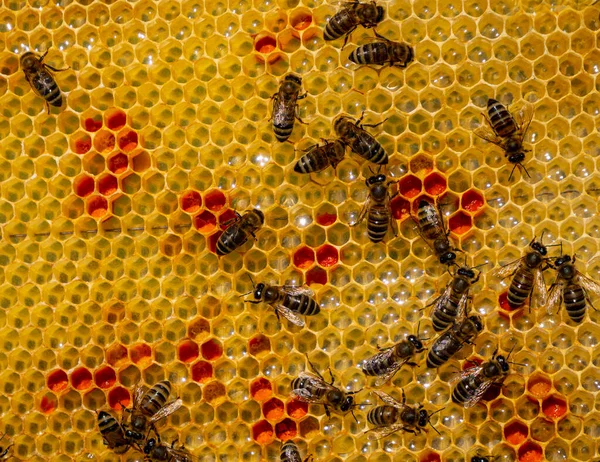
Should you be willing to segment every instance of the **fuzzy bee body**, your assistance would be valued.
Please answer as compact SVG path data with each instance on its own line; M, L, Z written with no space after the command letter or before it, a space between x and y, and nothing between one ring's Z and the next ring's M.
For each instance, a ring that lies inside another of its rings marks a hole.
M474 271L470 268L465 266L458 269L453 278L442 295L433 302L434 307L431 316L433 327L438 332L443 331L451 325L459 315L466 315L466 310L469 297L470 286L478 281L480 274L476 277Z
M170 445L165 444L160 442L160 438L158 441L154 438L149 438L144 446L143 451L146 456L146 460L153 462L196 462L198 459L193 456L186 450L183 447L178 449L174 447L174 443Z
M483 325L479 316L474 315L456 321L442 334L436 340L429 351L427 357L427 367L432 368L439 368L445 363L461 349L465 343L471 343L483 329Z
M369 161L378 164L387 164L389 159L387 154L379 142L373 136L363 129L363 125L360 125L361 119L356 121L349 117L345 116L339 116L334 122L334 129L340 140L344 145L349 146L352 151Z
M383 40L362 45L357 48L350 54L349 59L356 64L367 65L383 65L396 66L401 68L405 68L414 60L414 52L411 46L402 42L395 42L384 39Z
M404 340L399 342L391 347L383 349L378 353L364 361L362 367L363 372L365 375L378 377L375 385L380 386L389 381L404 364L417 365L412 360L416 354L424 351L423 343L415 335L410 335Z
M506 358L500 355L498 356L494 355L490 361L485 362L479 366L468 369L464 371L458 376L458 380L452 394L452 399L455 403L464 405L467 408L471 407L481 400L486 391L494 384L501 383L509 373L509 365Z
M452 264L456 258L455 248L452 246L448 237L449 233L445 228L442 213L438 208L426 200L422 199L418 204L417 217L416 221L419 234L432 249L442 264Z
M303 460L300 454L300 452L296 444L292 440L288 440L282 443L280 453L280 462L306 462L310 460L313 456L308 456Z
M369 196L365 205L357 221L353 226L359 224L366 216L367 220L367 230L370 240L374 243L381 242L385 237L390 226L396 235L390 204L391 198L388 191L389 183L386 185L386 176L382 174L372 176L366 180L366 184L369 189Z
M347 36L360 25L366 28L372 28L382 21L385 15L385 11L383 7L377 6L375 2L359 3L358 1L349 2L330 19L325 28L324 35L324 39L328 41L334 40L343 36Z
M553 313L560 305L563 300L567 313L572 321L578 323L582 322L585 316L586 308L588 303L592 306L588 291L600 296L600 284L588 278L579 272L575 267L575 258L567 255L558 258L551 265L557 272L557 276L555 281L550 288L547 307L549 313Z
M44 99L47 107L48 113L50 113L50 106L61 107L63 103L63 96L52 74L52 71L57 72L63 71L67 69L56 69L42 62L48 52L47 50L41 57L32 52L27 52L20 58L21 68L24 73L27 80L36 94Z
M104 411L100 411L98 414L98 425L100 433L103 438L104 444L116 454L124 454L130 447L130 440L126 438L125 431L115 417Z
M255 300L246 300L251 303L267 303L274 307L277 318L281 315L293 323L300 326L304 326L306 322L299 316L311 316L320 313L320 306L313 298L314 292L307 288L292 286L273 286L262 283L257 284L253 293Z
M227 255L243 245L247 241L250 236L255 237L255 233L264 223L264 215L262 211L254 209L241 216L238 215L234 221L223 233L219 238L216 245L216 253L220 256Z
M327 141L323 146L314 145L309 151L298 160L294 168L294 172L306 174L322 171L331 165L335 169L339 163L343 160L345 153L345 146L339 139L332 142Z
M293 74L289 74L284 77L277 93L272 96L273 102L272 112L273 128L276 137L278 141L283 142L289 138L293 130L295 119L299 118L297 114L297 100L303 98L307 95L299 95L302 88L302 78Z

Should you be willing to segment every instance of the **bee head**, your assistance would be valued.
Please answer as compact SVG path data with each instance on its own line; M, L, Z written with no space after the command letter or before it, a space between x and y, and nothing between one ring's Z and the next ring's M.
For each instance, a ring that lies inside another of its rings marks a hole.
M414 335L409 335L407 338L407 339L410 343L414 345L414 346L418 351L423 350L424 347L422 341L419 339Z
M439 258L440 263L444 264L448 264L452 262L456 259L456 255L452 250L441 255Z
M423 409L419 411L418 426L421 427L425 427L427 424L429 420L429 416L426 410Z
M496 359L501 368L502 372L508 372L509 370L509 365L506 358L504 356L500 355L496 358Z
M341 411L345 412L351 410L354 404L354 398L351 396L346 396L346 397L340 407Z
M516 152L514 151L519 151L521 146L519 143L516 149L510 149L513 142L514 141L509 141L511 142L507 143L507 148L506 148L508 152L512 152L513 153L508 156L508 161L513 164L517 164L522 163L525 159L525 153L521 152Z
M377 6L377 15L376 22L378 23L382 21L384 19L385 15L385 9L381 6Z
M27 53L23 54L20 60L22 69L30 69L36 66L37 63L39 63L39 58L32 52L25 52Z
M147 440L145 445L144 448L144 452L145 454L149 454L156 443L156 440L153 438L151 438Z
M458 269L457 274L472 279L475 278L475 272L470 268L466 267L462 267Z
M265 284L263 283L259 283L256 287L253 293L254 298L257 300L261 300L263 296L263 292L265 288Z
M127 430L125 433L125 436L129 439L137 440L141 440L145 437L144 436L143 434L139 432L135 432L131 430Z
M254 213L259 217L260 224L263 225L265 220L264 214L261 210L257 209L253 209Z
M293 82L299 85L301 85L302 81L302 79L300 76L293 74L289 74L285 76L284 80Z
M530 245L531 248L537 252L544 256L547 255L547 249L545 245L538 241L533 241Z
M489 462L488 459L488 458L480 456L474 456L471 458L471 462Z
M475 315L473 315L468 317L468 319L472 321L477 331L480 332L483 330L483 325L479 316Z
M378 174L372 176L367 179L367 185L370 186L380 183L384 183L387 177L383 174Z
M561 266L567 263L571 262L571 258L569 255L565 255L560 257L555 260L555 266Z

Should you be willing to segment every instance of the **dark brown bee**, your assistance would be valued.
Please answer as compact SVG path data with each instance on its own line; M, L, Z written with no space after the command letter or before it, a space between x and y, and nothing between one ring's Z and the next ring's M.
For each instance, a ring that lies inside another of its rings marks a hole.
M287 74L281 83L278 92L272 96L273 102L272 110L273 130L278 141L283 142L287 140L292 134L295 118L302 122L297 113L297 100L307 97L305 92L304 96L299 94L302 88L302 80L299 76L292 74Z
M216 247L216 253L220 256L227 255L241 246L248 240L249 236L256 238L255 234L260 227L264 224L264 213L258 209L254 209L241 216L236 211L236 218L223 233L219 238Z
M165 444L160 442L160 438L157 440L153 438L149 438L144 446L143 451L146 456L146 460L153 462L192 462L199 461L199 458L193 456L186 450L182 447L178 449L174 447L175 441L170 445Z
M127 425L125 435L128 439L138 442L145 439L148 427L155 431L154 423L163 418L171 414L181 407L182 401L180 398L168 404L167 401L171 392L171 385L169 381L161 381L144 393L143 389L140 385L135 388L132 408L127 410L131 415L129 425Z
M1 458L5 457L8 453L13 444L11 442L6 448L0 447L0 456ZM2 441L6 435L6 433L5 433L0 437L0 441Z
M469 291L472 285L478 281L481 273L477 272L476 276L474 269L464 266L459 268L453 276L452 280L447 286L443 294L438 297L433 303L434 307L432 311L431 317L434 330L438 332L442 331L449 327L459 316L466 316L469 297Z
M425 241L433 250L435 254L439 259L440 263L449 265L455 262L457 249L452 246L448 237L451 232L446 230L441 210L426 200L422 199L418 204L417 217L416 221L418 228L418 232Z
M320 305L313 299L314 293L311 289L293 286L271 286L260 282L255 288L253 295L256 300L246 300L247 302L257 304L262 302L267 303L274 307L278 320L281 313L289 321L299 326L304 326L306 322L299 316L311 316L320 313Z
M312 455L308 455L304 460L302 459L298 448L296 444L292 440L288 440L283 442L281 446L280 457L280 462L307 462L312 459Z
M491 462L496 458L494 457L477 455L472 457L471 458L471 462Z
M523 148L523 140L533 117L533 109L531 105L525 104L522 109L517 112L513 115L504 105L494 99L488 99L487 110L487 115L483 114L485 120L488 126L484 125L475 130L475 134L485 140L497 145L503 149L509 163L514 164L509 180L512 178L515 168L519 167L529 176L528 172L522 164L525 159L525 153L530 151Z
M98 414L98 427L103 439L104 444L116 454L122 454L128 451L131 443L127 437L126 439L125 431L114 416L104 411L100 411Z
M538 306L546 306L548 295L543 275L543 271L548 268L547 247L543 245L541 241L536 241L535 238L530 242L531 251L527 252L523 257L494 271L495 275L502 279L513 276L508 290L507 299L509 306L513 309L520 308L530 297L530 306L534 303Z
M354 401L353 395L358 392L345 392L334 385L334 378L330 369L331 378L331 382L327 383L321 374L317 371L309 359L308 362L316 374L308 372L302 372L291 383L292 394L300 400L309 403L323 405L327 416L330 417L330 408L343 413L350 411L355 419L353 408L358 406Z
M315 145L310 148L309 151L298 160L294 168L294 172L307 174L322 171L331 165L335 169L339 163L343 160L345 153L346 147L341 141L337 140L332 142L325 140L325 144L323 146Z
M563 301L568 314L572 321L578 323L582 322L585 315L586 307L588 303L593 307L588 292L593 292L596 296L600 296L600 284L599 284L580 273L574 266L576 258L565 255L556 259L552 266L557 272L557 276L555 281L550 288L547 307L549 313L553 313L559 308L562 301Z
M363 127L375 127L381 124L361 124L364 114L364 112L360 119L356 121L348 116L338 116L333 123L335 131L343 144L349 147L355 153L369 161L378 164L387 164L389 159L387 154L379 142L370 134L363 129Z
M61 107L63 102L63 98L60 90L51 72L62 72L69 68L61 69L57 69L43 62L49 50L48 50L40 57L32 52L27 52L23 54L20 60L21 68L24 73L27 80L36 94L44 99L47 109L49 115L50 111L50 105L57 107Z
M395 221L393 218L390 206L390 202L393 198L389 193L388 189L391 182L386 183L386 176L382 174L378 174L370 177L366 180L366 184L369 189L369 195L366 203L363 208L357 221L353 226L360 224L366 216L367 218L367 230L369 238L374 243L382 242L390 226L397 237L397 231L395 228Z
M459 374L450 383L457 383L452 394L452 399L455 403L464 405L465 408L470 408L479 402L490 387L495 384L499 384L504 381L510 370L509 364L507 360L504 356L494 354L490 361L485 362L478 366L466 369Z
M382 349L375 355L363 361L362 368L364 374L370 376L376 376L379 378L375 381L376 386L381 386L390 380L404 364L414 366L418 365L412 360L416 354L425 350L422 341L414 335L410 335L405 339L395 344L394 346Z
M471 343L483 329L483 325L479 316L473 315L456 321L442 334L435 341L428 353L427 358L427 367L432 368L439 368L453 356L458 353L465 343Z
M396 66L401 68L405 68L414 60L414 52L411 46L405 43L391 41L375 32L375 34L380 40L357 47L350 55L349 59L356 64L367 65L383 65Z
M345 35L344 47L350 35L360 24L365 28L371 28L375 27L384 19L385 11L383 7L377 6L375 1L367 3L361 3L357 1L346 2L346 6L339 11L330 19L325 28L324 39L328 41L337 39Z
M429 413L425 410L423 404L412 406L406 405L406 398L402 389L402 401L401 403L385 393L378 391L374 392L381 398L385 405L376 407L370 410L367 415L367 421L374 426L369 432L373 432L380 438L384 438L394 433L399 430L415 434L421 433L429 423L436 432L438 431L430 423L431 416L444 409Z

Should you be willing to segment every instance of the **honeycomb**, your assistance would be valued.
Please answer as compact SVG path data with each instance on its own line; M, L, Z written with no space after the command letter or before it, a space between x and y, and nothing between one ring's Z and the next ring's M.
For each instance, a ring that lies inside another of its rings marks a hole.
M518 258L534 236L544 235L545 244L562 242L564 253L577 254L580 270L600 281L600 135L597 130L600 104L599 8L586 1L382 0L388 14L376 32L413 45L416 59L407 69L355 66L347 58L357 44L368 43L373 31L357 28L348 44L323 41L322 28L341 5L323 0L205 0L71 1L5 0L0 7L0 425L11 460L38 461L118 460L102 443L95 410L105 409L120 417L120 403L130 404L132 387L169 379L185 405L158 426L164 441L177 440L202 461L277 460L281 441L293 438L302 452L323 461L424 462L466 460L477 453L496 456L494 462L585 461L600 457L600 315L590 308L583 324L573 325L564 311L550 315L543 310L509 310L504 285L484 272ZM321 372L331 367L341 387L359 392L359 402L375 403L357 363L419 328L423 337L434 336L425 306L450 280L416 232L408 215L416 199L426 196L441 199L453 241L467 253L469 264L488 264L473 293L473 306L485 319L486 328L472 345L438 371L405 366L384 390L396 396L403 387L410 404L424 402L430 410L445 408L432 420L437 430L415 436L399 433L379 441L367 437L366 411L326 418L322 406L311 406L290 397L289 383L307 366L306 354ZM375 246L368 241L365 224L351 228L367 198L368 163L349 153L337 168L310 175L295 174L292 167L305 148L333 135L331 121L342 112L358 119L364 110L366 123L386 122L372 130L391 157L387 172L400 192L391 205L400 233ZM525 164L530 176L509 177L511 169L500 150L474 136L489 96L506 104L527 101L536 109L526 140L531 149ZM520 364L492 397L468 410L451 403L450 379L466 358L488 359L498 346ZM278 323L273 308L243 302L253 285L249 277L273 284L309 284L321 305L321 314L307 319L306 329ZM299 102L299 114L307 125L297 123L289 143L277 143L269 122L270 100L284 74L301 74L308 97ZM67 99L63 108L47 115L43 100L33 93L19 68L20 53L48 51L47 64L71 69L55 76ZM222 224L253 206L266 212L266 224L254 241L220 260L213 251ZM131 450L121 460L142 461L143 455Z

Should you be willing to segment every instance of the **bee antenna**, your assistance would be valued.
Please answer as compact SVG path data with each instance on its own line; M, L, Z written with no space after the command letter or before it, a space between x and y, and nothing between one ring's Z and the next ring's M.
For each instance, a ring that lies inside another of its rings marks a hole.
M354 413L353 409L350 410L352 411L350 411L353 417L357 424L359 423L357 418L355 414Z
M512 170L511 169L511 173L509 177L509 181L511 180L515 170L519 164L515 164Z
M525 166L524 166L520 163L516 165L519 165L519 168L523 170L530 179L531 177L531 176L527 170Z
M428 424L433 428L436 433L441 436L441 433L435 428L431 422L431 417L437 413L438 413L444 410L445 408L446 407L439 409L436 411L428 415Z
M520 363L508 361L506 361L510 364L516 365L524 367L527 367L527 364Z
M490 262L487 262L480 264L473 267L471 268L474 269L478 269L478 268L486 266L490 264Z
M510 357L516 345L513 345L509 352L509 354L508 354L506 359L508 363L508 360Z
M251 275L249 274L251 273L246 273L251 282L251 283L254 289L256 287L253 279ZM251 293L250 291L249 293Z

